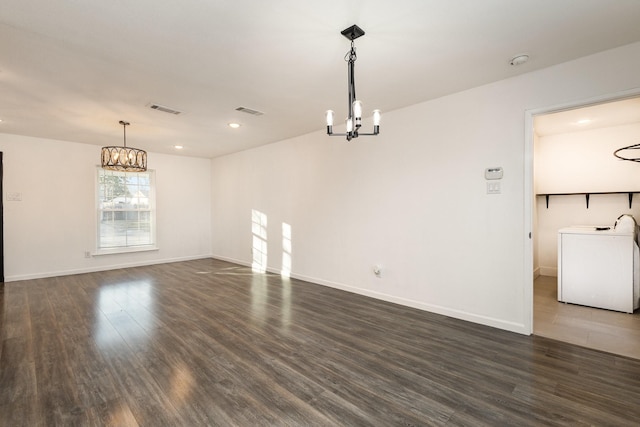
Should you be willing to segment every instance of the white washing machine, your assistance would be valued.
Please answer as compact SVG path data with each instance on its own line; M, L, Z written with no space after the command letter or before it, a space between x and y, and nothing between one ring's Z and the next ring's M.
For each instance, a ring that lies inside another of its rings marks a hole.
M636 226L631 229L620 227L617 231L615 227L575 226L558 230L558 301L631 313L640 306L640 251L638 247Z

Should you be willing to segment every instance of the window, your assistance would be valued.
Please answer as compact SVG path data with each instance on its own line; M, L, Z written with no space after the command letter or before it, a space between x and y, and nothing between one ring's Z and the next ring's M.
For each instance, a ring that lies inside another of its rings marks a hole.
M114 171L98 168L97 176L98 232L97 252L119 252L150 249L155 249L155 199L154 182L155 175L153 171L139 172L128 172Z

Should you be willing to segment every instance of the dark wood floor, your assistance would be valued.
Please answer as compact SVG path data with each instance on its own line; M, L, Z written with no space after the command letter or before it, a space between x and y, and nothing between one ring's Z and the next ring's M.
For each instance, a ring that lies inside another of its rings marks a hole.
M477 325L275 275L252 274L248 269L216 260L202 260L56 278L7 283L2 298L0 372L0 426L108 425L119 426L263 425L322 426L332 425L417 426L637 425L640 418L640 361L538 337L529 337Z

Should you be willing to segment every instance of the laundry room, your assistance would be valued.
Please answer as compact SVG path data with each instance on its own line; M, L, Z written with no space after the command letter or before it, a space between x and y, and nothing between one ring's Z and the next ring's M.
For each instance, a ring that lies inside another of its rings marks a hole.
M534 334L640 359L640 252L638 234L640 219L640 162L623 160L615 155L628 159L640 158L640 148L626 148L640 144L640 96L542 115L534 116L533 155L534 198L533 205Z
M640 143L640 98L631 98L536 117L534 123L534 193L536 197L536 229L534 247L537 257L534 261L534 275L557 276L558 244L558 231L563 228L580 225L613 227L617 218L623 214L632 215L640 225L640 163L618 159L613 153L620 148ZM640 158L640 149L620 151L623 156Z

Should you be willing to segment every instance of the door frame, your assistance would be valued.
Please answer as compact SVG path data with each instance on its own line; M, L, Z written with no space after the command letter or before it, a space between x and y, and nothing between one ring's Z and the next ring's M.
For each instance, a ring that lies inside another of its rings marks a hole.
M0 151L0 283L4 283L4 237L3 230L4 226L3 205L4 196L3 185L3 153L4 152Z
M524 255L525 293L524 297L525 305L524 309L525 317L525 332L532 336L534 329L534 321L533 317L534 309L533 287L534 281L534 268L533 264L534 258L533 244L535 240L537 231L534 227L533 221L536 204L534 190L534 118L537 116L586 107L594 105L636 97L640 96L640 87L628 90L611 93L585 99L544 107L526 110L524 119L525 123L524 170L524 219L525 241Z

